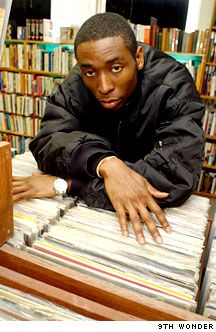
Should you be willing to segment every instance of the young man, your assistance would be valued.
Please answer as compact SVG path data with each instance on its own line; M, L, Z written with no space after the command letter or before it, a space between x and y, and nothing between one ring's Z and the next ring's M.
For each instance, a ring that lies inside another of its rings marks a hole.
M118 14L110 13L102 13L92 17L83 24L78 33L74 45L77 64L54 95L48 96L45 114L42 120L41 130L31 143L30 148L38 164L39 169L48 175L40 175L24 178L14 177L14 201L27 198L53 196L62 189L57 186L63 184L62 191L67 190L68 194L80 196L89 206L113 210L117 212L122 234L128 235L127 218L132 222L137 241L142 244L146 242L141 225L142 219L156 242L162 243L162 239L150 212L153 212L161 225L169 233L171 229L160 207L168 207L182 204L195 189L202 165L204 142L201 122L204 110L193 80L186 68L172 58L148 45L137 44L134 34L126 20ZM67 181L58 180L59 176Z

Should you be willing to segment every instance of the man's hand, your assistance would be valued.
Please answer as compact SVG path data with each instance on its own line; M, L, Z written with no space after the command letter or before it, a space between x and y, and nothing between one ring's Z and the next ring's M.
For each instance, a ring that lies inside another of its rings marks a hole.
M19 176L13 176L12 180L13 182L13 199L14 203L22 200L36 198L54 197L56 195L54 189L53 191L53 186L54 180L58 177L39 173L33 173L32 176L23 177Z
M144 221L154 240L158 243L162 243L162 238L156 226L156 224L148 209L153 212L166 232L171 232L171 228L162 210L153 198L164 198L168 196L168 193L161 192L157 190L143 177L131 169L123 162L116 157L103 162L100 167L100 174L104 179L105 189L117 213L120 225L123 235L128 235L127 216L128 216L132 223L137 240L141 244L145 244L145 238L142 230L142 226L141 222Z

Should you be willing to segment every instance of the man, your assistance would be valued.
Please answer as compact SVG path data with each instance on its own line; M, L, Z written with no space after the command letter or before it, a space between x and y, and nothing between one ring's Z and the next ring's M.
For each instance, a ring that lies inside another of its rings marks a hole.
M57 192L56 177L64 178L67 182L65 188L68 194L80 196L89 206L113 210L117 212L122 234L128 235L127 221L129 216L137 239L140 244L146 243L140 222L143 220L156 243L162 243L162 239L150 212L154 213L157 219L165 231L170 233L171 229L160 207L169 207L182 204L195 189L202 165L204 141L201 122L204 110L191 75L184 66L165 54L147 45L137 43L133 32L126 20L118 14L110 13L102 13L92 17L83 24L78 33L74 45L77 64L54 95L48 96L46 108L39 133L30 144L30 148L38 164L39 170L51 175L39 175L26 178L14 177L14 201L26 198L52 196Z

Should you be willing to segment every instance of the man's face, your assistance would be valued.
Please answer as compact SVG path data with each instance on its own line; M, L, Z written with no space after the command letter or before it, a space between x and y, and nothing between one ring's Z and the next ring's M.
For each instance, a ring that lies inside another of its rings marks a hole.
M111 110L118 110L124 105L130 95L132 94L136 87L137 81L137 70L143 68L143 52L141 48L138 48L136 59L135 60L131 53L125 45L122 38L120 37L111 37L105 38L95 41L89 41L79 44L77 48L77 58L82 74L85 85L90 90L101 105L105 108Z

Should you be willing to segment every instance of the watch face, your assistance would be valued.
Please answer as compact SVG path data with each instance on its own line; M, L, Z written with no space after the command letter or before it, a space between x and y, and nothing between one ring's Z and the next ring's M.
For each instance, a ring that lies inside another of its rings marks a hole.
M66 194L67 186L68 188L67 182L63 179L59 178L55 180L53 186L53 188L55 192L57 195Z

